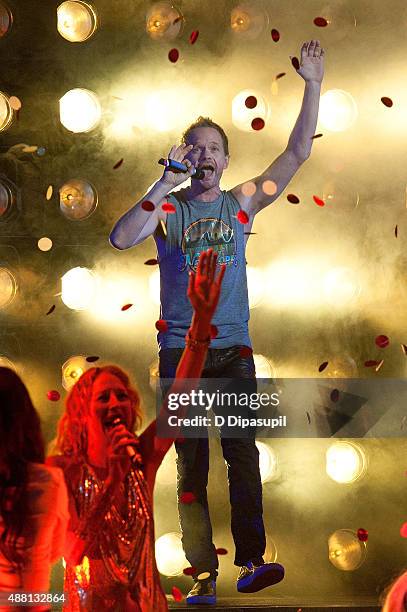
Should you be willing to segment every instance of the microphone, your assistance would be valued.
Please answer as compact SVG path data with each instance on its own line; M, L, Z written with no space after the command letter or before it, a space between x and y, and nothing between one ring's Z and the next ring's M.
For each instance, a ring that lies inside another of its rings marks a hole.
M117 426L118 425L126 425L121 417L117 417L111 422L106 424L104 427L106 430L110 430ZM131 445L127 445L126 450L127 454L132 461L133 461L137 454L135 450Z
M174 160L161 158L158 162L161 165L165 166L169 170L179 173L184 172L188 172L188 169L186 165ZM191 178L199 180L203 179L205 175L204 171L200 169L195 169L194 173L191 176Z

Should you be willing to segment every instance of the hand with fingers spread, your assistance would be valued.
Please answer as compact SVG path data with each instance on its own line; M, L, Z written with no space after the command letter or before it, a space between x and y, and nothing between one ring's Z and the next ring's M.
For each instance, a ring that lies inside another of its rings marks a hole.
M166 184L171 189L177 187L193 175L195 168L189 159L186 159L186 157L193 147L193 145L187 145L183 143L179 146L173 146L168 154L168 158L184 164L188 168L188 172L175 172L167 168L164 171L161 182Z
M297 72L306 81L313 81L321 84L324 73L324 57L325 53L318 40L312 40L308 42L304 42L301 49L301 57L300 66Z
M222 264L221 268L216 278L215 278L217 259L218 255L210 249L201 253L196 272L190 272L188 292L187 293L193 307L196 316L200 319L204 319L211 320L216 309L219 300L222 282L225 273L226 265Z

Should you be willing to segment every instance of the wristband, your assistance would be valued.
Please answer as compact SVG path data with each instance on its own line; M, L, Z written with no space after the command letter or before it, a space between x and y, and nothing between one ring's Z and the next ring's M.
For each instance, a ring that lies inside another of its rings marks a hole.
M209 345L211 340L210 336L208 336L206 340L201 340L195 339L191 337L191 330L189 329L187 334L186 337L186 346L191 349L189 350L196 351L201 350L204 348L208 348Z

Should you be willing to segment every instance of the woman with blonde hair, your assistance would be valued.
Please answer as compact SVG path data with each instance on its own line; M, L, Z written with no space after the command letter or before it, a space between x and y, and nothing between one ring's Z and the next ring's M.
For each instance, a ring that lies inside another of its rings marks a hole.
M407 571L406 571L398 577L390 586L390 590L387 591L383 605L382 612L407 612Z
M48 458L51 464L60 466L64 471L69 493L71 518L64 557L66 562L65 586L69 599L66 610L162 612L168 609L166 599L161 587L154 556L154 527L152 506L154 483L157 470L177 434L164 438L157 436L157 419L165 423L168 416L165 402L159 415L139 437L132 432L140 425L141 420L139 395L131 385L128 377L117 365L88 369L73 387L66 401L66 410L59 423L57 445L60 455ZM217 255L210 250L201 254L196 272L190 272L188 295L194 310L191 326L186 338L186 345L171 392L185 391L190 383L184 379L197 379L201 375L210 339L210 323L218 302L225 268L215 277Z

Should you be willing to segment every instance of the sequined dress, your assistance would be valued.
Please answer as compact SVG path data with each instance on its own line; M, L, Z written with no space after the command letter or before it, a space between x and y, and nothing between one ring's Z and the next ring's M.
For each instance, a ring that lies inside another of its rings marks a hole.
M99 520L89 527L94 533L94 544L78 566L67 565L65 570L64 591L68 593L69 601L64 610L75 612L87 610L119 612L137 609L141 612L163 612L168 610L166 599L161 587L154 554L154 525L150 492L143 472L140 455L139 462L134 463L121 486L126 502L126 515L112 501ZM93 502L103 487L103 483L89 464L83 462L71 466L65 472L75 503L79 519L83 519L91 510ZM134 602L132 607L125 606L129 592Z

